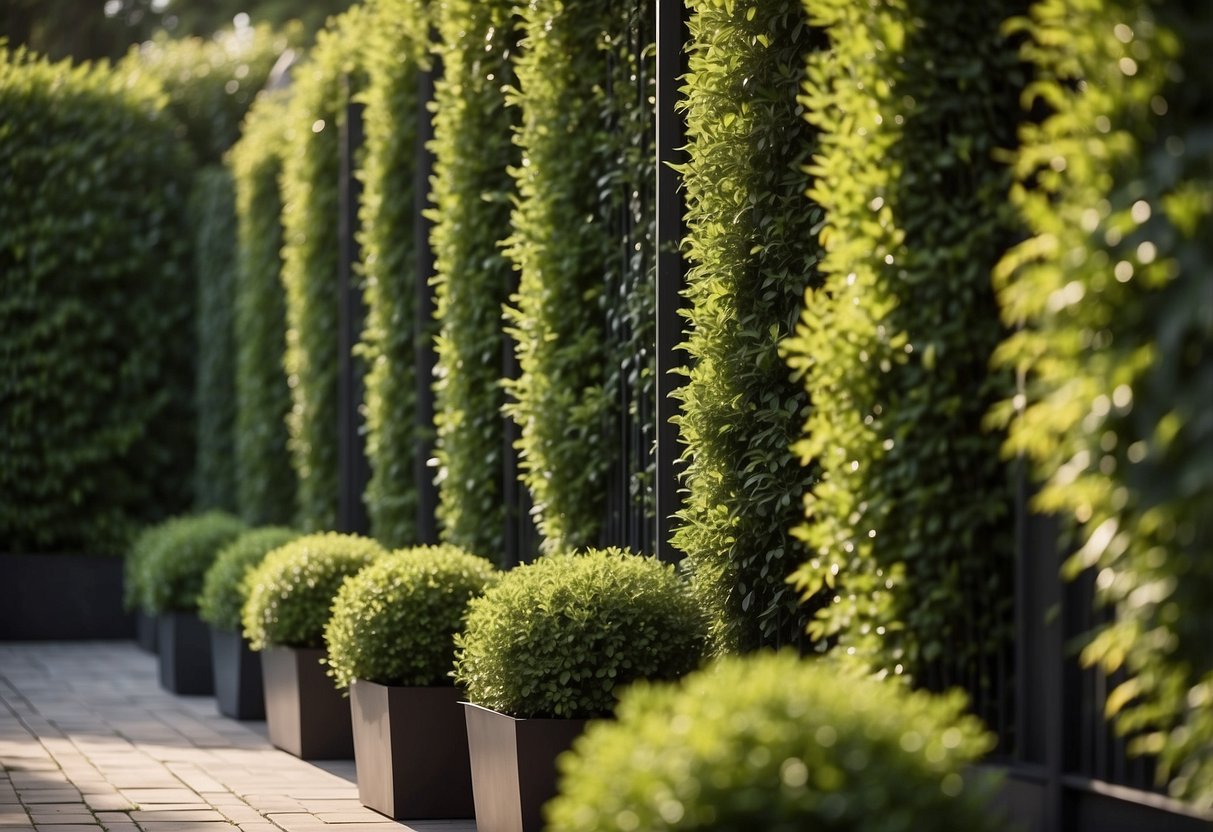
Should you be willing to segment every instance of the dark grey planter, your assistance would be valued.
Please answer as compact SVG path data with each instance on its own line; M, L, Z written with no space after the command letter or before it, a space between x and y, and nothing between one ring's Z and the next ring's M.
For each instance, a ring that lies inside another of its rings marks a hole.
M211 642L216 703L220 714L238 720L261 720L265 718L264 691L260 656L249 648L247 641L240 632L217 628L211 626Z
M352 759L354 751L349 702L334 685L319 661L326 655L322 648L301 648L270 646L261 655L268 736L273 745L302 759Z
M156 616L140 611L135 613L135 640L137 645L145 651L154 655L158 653L158 632L159 626Z
M466 720L477 830L481 832L541 832L544 826L541 807L557 793L556 757L569 748L585 727L587 719L518 719L469 703L463 703Z
M474 812L465 720L461 703L462 694L457 688L388 686L358 679L349 688L358 789L362 804L394 819L436 819L471 818Z
M4 554L0 557L0 640L39 640L128 639L134 637L134 616L123 609L123 562L122 558L68 554Z
M159 671L160 686L177 695L213 695L214 689L210 635L210 628L193 612L169 612L158 615Z

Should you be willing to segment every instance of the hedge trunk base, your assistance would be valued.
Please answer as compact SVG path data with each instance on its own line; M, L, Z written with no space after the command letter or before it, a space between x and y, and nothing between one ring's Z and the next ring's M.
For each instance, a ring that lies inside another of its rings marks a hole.
M350 694L358 788L362 804L395 819L444 819L472 817L474 811L465 719L460 702L462 695L457 688L388 686L358 679L351 685Z
M211 637L216 703L220 714L238 720L260 720L265 718L265 706L260 656L249 648L247 640L238 632L212 627Z
M123 609L123 559L119 557L92 556L76 554L18 554L0 553L0 574L5 577L0 583L0 640L47 640L130 639L134 634L134 617Z
M583 730L587 719L519 719L464 702L477 828L478 832L541 832L543 825L542 807L557 791L556 757L571 746L574 740Z
M326 652L320 648L299 648L271 646L261 654L268 736L273 745L302 759L352 759L354 751L349 703L334 686L320 662Z
M179 695L213 695L214 689L210 634L210 629L195 613L171 612L158 616L159 684L166 690Z

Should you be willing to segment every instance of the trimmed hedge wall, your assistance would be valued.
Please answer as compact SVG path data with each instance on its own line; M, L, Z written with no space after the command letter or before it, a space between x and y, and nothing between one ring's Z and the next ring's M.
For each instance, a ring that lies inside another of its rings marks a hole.
M624 147L633 136L630 108L648 106L622 90L613 91L613 71L627 55L630 28L644 18L643 9L615 9L609 4L538 0L518 9L523 37L515 64L518 84L507 99L521 110L516 142L522 150L521 164L511 169L519 190L506 252L519 272L519 285L506 312L520 370L519 377L505 382L513 400L505 407L519 427L520 476L530 491L543 552L562 551L596 542L606 511L605 491L608 472L619 456L610 432L620 380L618 358L608 341L610 309L620 303L606 288L622 284L610 220L620 197L643 185L630 182Z
M234 301L237 237L234 185L230 173L220 165L200 169L195 175L189 210L194 242L194 272L197 283L197 307L195 325L198 363L195 392L195 407L197 415L197 445L194 470L194 503L197 510L216 509L234 511L237 503L235 462L236 372L236 329Z
M511 135L518 122L518 108L505 106L505 89L516 85L510 58L514 43L512 0L447 0L436 5L442 76L435 81L434 164L429 218L432 222L431 243L435 257L434 292L440 330L436 343L435 418L439 522L443 540L474 552L500 553L505 550L505 512L503 500L504 424L501 411L505 398L501 385L504 342L501 310L514 283L511 265L497 244L509 223L513 182L507 169L520 161Z
M415 354L416 324L415 302L417 266L414 239L414 186L419 74L425 67L429 23L422 0L378 0L366 20L363 59L368 85L360 100L365 101L365 139L360 176L364 185L360 209L366 324L357 350L367 366L365 381L366 453L372 473L364 497L373 536L387 547L400 547L417 541L417 498L413 467L421 443L414 415L416 392Z
M1033 6L1031 18L1013 24L1028 37L1022 54L1038 74L1031 98L1048 116L1022 130L1013 201L1033 235L1004 258L995 275L1006 324L1017 329L998 350L999 364L1022 375L1026 383L995 415L1012 426L1007 451L1029 456L1044 482L1035 505L1066 520L1078 547L1068 571L1095 570L1096 595L1116 613L1083 652L1084 661L1126 674L1106 702L1120 729L1133 735L1132 749L1158 754L1158 772L1173 794L1205 809L1213 808L1213 607L1213 346L1213 144L1213 80L1207 60L1213 49L1213 23L1200 0L1067 2Z
M137 526L189 507L192 448L192 312L194 292L189 276L186 218L189 160L156 89L98 66L70 66L0 49L0 364L0 529L6 550L21 552L70 551L119 554Z
M822 36L809 27L799 0L765 0L746 6L698 0L690 5L690 69L684 86L689 160L681 169L687 199L689 332L684 347L693 359L687 384L679 391L684 410L679 418L687 496L673 544L684 552L698 598L712 616L715 650L726 652L801 641L808 618L786 578L808 555L788 531L801 515L800 497L814 477L789 450L803 423L808 400L803 386L792 381L777 346L793 330L806 286L816 280L816 227L822 210L804 199L809 180L803 169L817 143L797 101L806 54L821 46Z
M282 282L282 198L279 185L285 129L286 103L280 95L268 93L259 96L244 121L241 139L226 157L235 181L237 220L238 258L234 297L237 338L235 372L236 404L234 445L237 501L242 518L251 525L287 524L295 519L297 482L288 451L286 419L292 403L283 363L286 335L285 291Z
M1002 435L981 428L988 408L1012 387L1009 373L989 374L989 357L1004 335L990 281L991 267L1020 233L1007 201L1009 170L995 153L1014 144L1025 77L1014 45L999 31L1002 20L1027 8L1027 0L1005 0L996 4L903 0L874 7L837 0L810 0L811 18L828 33L832 47L811 57L805 101L809 121L821 130L821 149L814 161L812 198L825 209L823 287L810 294L790 352L814 403L798 449L803 461L820 465L821 477L804 500L808 520L795 530L812 552L794 578L801 591L830 597L808 629L815 640L832 642L892 673L908 672L921 684L950 685L972 675L996 684L990 666L1012 637L1014 483L999 454Z
M366 35L364 10L357 7L331 21L328 29L319 33L309 61L293 70L293 90L287 113L282 183L284 244L282 279L286 290L287 332L285 364L293 405L288 417L289 449L298 480L296 525L308 532L336 527L338 494L337 473L338 276L340 247L338 238L339 129L349 98L344 78L351 75L350 89L359 89L358 55Z

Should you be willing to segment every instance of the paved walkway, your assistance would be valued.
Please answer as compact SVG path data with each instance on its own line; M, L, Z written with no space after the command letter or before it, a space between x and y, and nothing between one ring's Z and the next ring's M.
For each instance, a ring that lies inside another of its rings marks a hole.
M397 823L359 804L352 761L308 763L272 747L265 737L265 722L238 722L218 715L213 698L174 696L159 688L155 659L128 642L0 643L0 832L305 832L476 832L471 821L434 821Z

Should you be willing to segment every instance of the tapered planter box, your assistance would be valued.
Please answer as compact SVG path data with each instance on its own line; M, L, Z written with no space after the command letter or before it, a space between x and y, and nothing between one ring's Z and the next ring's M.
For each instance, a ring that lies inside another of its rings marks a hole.
M160 685L166 690L179 695L212 695L214 690L210 634L210 628L193 612L168 612L158 615L159 679Z
M217 707L220 714L237 720L260 720L265 718L264 691L260 655L252 651L241 633L211 626L211 641L215 692Z
M303 759L352 759L354 751L349 702L334 685L319 662L325 655L323 648L301 648L269 646L261 654L268 736L273 745Z
M134 635L134 617L123 609L123 558L69 554L0 554L0 640L129 639Z
M158 653L159 627L156 616L140 611L135 613L135 641L140 648L154 655Z
M477 832L540 832L543 828L542 806L557 792L556 758L571 746L574 740L583 730L587 721L580 719L518 719L469 703L463 703L466 722L477 828Z
M358 679L349 688L358 787L361 803L392 818L429 819L471 818L474 811L465 719L461 705L462 693L454 687L415 687L389 686Z

